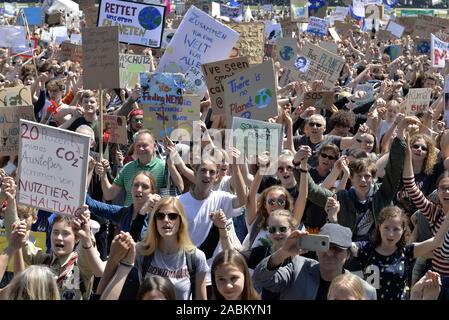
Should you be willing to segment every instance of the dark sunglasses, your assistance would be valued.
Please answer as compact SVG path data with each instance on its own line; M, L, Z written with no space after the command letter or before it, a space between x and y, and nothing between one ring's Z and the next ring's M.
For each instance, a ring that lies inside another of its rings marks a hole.
M428 148L427 147L415 144L411 147L414 147L412 148L416 150L421 149L423 151L427 152L428 150Z
M336 160L337 158L333 156L322 153L319 155L324 158L324 159L329 158L329 160Z
M134 123L143 123L143 119L135 118L133 118L132 121Z
M286 202L284 199L267 199L267 203L270 205L274 205L277 204L279 206L284 206Z
M278 232L281 233L286 233L288 229L289 228L284 226L276 227L273 226L268 228L268 232L271 234L274 234Z
M308 124L310 127L314 127L321 128L322 126L322 124L320 123L309 122Z
M155 214L155 218L158 220L165 220L165 217L168 216L169 220L173 221L177 219L179 215L178 213L170 213L156 212Z

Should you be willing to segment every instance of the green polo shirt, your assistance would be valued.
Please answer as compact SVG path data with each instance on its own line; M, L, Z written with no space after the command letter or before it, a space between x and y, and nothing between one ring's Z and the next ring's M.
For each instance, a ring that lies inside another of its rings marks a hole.
M124 206L128 206L132 204L132 195L131 191L132 187L132 181L136 175L140 172L144 171L148 171L152 174L156 181L157 187L161 188L165 187L166 183L164 178L165 166L165 161L156 156L153 156L152 160L144 166L140 165L139 161L135 160L126 164L112 183L125 189L126 195L125 202Z

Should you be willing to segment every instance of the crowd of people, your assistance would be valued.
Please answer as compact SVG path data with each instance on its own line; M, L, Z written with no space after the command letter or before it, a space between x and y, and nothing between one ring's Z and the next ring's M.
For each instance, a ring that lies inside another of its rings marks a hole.
M18 203L16 196L20 185L16 179L20 154L0 156L0 218L8 242L0 256L1 300L269 300L424 300L449 299L449 132L446 128L443 87L449 64L443 69L432 68L430 56L416 52L416 39L409 35L380 41L375 30L360 31L354 23L352 30L340 34L341 40L296 31L298 47L324 40L336 44L339 56L344 57L345 64L335 85L332 107L303 106L305 93L323 91L324 82L316 79L310 83L296 79L277 89L278 115L265 121L284 125L280 154L273 158L267 153L258 154L254 164L247 160L241 149L223 147L207 133L211 129L229 129L219 115L212 113L212 101L207 93L201 100L201 121L192 128L202 132L202 146L156 138L143 124L144 113L139 103L141 87L106 89L101 109L99 91L83 89L82 65L62 58L60 46L53 42L39 41L40 33L48 27L33 28L32 36L39 44L32 59L12 53L9 48L0 48L0 88L30 85L36 122L90 136L90 151L85 204L72 216L40 210ZM100 132L100 109L106 114L127 116L128 144L108 143L108 131ZM412 88L431 88L430 107L414 115L406 114L407 94ZM317 234L330 240L327 250L306 251L298 240ZM151 56L155 67L164 51L146 49L138 53ZM403 53L392 60L385 48L392 44L400 46ZM38 247L32 232L46 232L46 247ZM361 84L372 84L373 96L367 101L368 92L359 89ZM278 80L286 71L273 56ZM198 160L191 156L195 147L206 150ZM133 53L128 45L121 45L121 53ZM73 33L82 32L83 20L79 28L68 30ZM15 17L4 20L12 25Z

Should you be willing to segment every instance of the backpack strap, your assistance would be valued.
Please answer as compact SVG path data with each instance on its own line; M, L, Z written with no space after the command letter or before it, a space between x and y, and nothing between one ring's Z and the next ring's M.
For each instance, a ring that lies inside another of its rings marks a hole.
M146 256L144 256L142 263L141 269L138 271L141 273L141 277L142 281L144 279L154 257L154 252L153 254Z
M195 253L196 253L196 247L195 250L191 252L189 252L185 251L186 261L187 266L190 278L190 289L192 300L196 299L195 298L195 294L196 290L195 291L196 285L196 267L198 263L198 260Z

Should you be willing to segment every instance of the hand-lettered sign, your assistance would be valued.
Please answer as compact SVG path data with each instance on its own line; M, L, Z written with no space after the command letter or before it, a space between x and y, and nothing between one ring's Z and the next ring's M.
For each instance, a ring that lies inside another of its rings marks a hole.
M126 117L124 116L104 115L103 118L104 118L105 128L109 134L109 143L125 144L124 145L128 144L128 140L126 122Z
M227 25L240 34L240 38L237 42L236 47L238 51L240 56L247 56L251 65L262 63L264 61L264 57L265 29L265 24L262 22L250 22L248 23L228 23Z
M20 120L19 160L18 171L18 203L37 208L50 212L74 215L77 209L85 203L87 168L89 154L90 138L77 133L25 120Z
M19 120L22 119L34 121L34 110L33 106L20 106L18 107L0 107L0 156L13 156L17 155L19 146L19 139L20 133Z
M420 112L424 112L428 109L431 98L432 88L416 88L414 89L410 89L407 95L406 111L408 115L415 115Z
M1 88L0 91L0 107L6 107L27 106L32 105L31 91L29 86L15 86L17 87Z
M140 83L140 72L149 72L151 67L152 57L148 55L121 54L120 54L119 56L120 70L120 88L133 88L138 83Z

